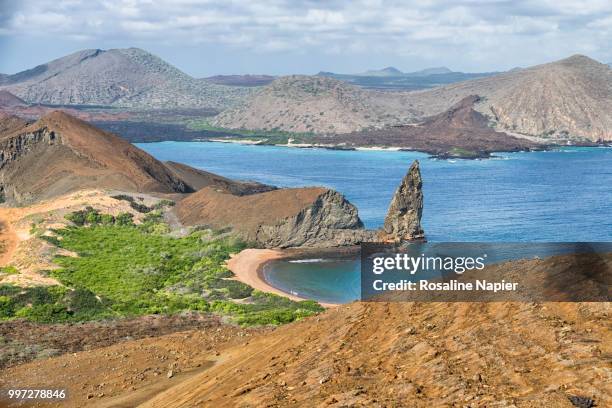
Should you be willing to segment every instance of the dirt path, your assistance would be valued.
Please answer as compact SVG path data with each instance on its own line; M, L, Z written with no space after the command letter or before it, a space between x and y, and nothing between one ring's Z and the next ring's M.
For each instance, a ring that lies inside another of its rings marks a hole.
M19 241L17 236L5 214L5 209L0 209L0 266L5 266L10 264L13 255L17 247L18 241Z

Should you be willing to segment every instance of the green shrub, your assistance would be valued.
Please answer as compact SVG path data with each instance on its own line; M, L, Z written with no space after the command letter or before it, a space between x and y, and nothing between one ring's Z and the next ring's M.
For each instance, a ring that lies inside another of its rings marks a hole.
M74 224L78 226L83 226L85 223L85 218L86 220L85 213L82 211L77 211L64 215L66 219Z
M171 207L175 205L176 204L174 201L165 199L163 199L154 204L152 208L155 209L160 210L166 207Z
M40 305L26 306L20 309L15 313L15 317L28 319L36 322L51 323L63 322L70 319L71 315L65 306L57 304L38 304Z
M322 308L314 302L295 302L279 296L259 292L236 280L227 279L233 275L224 264L230 255L243 249L245 244L226 233L216 234L209 230L199 230L180 238L167 235L168 227L159 211L153 211L144 216L142 225L134 226L132 214L123 213L113 217L88 208L72 218L79 220L82 214L83 225L53 231L58 236L46 238L53 244L76 253L77 257L57 256L54 260L60 268L49 273L65 286L44 286L28 288L19 288L8 285L0 286L0 320L19 317L39 322L81 321L112 317L134 316L148 314L171 314L189 310L227 314L241 325L264 324L281 324L320 312ZM239 304L231 299L244 299Z
M100 219L100 223L107 226L109 225L113 225L115 222L115 218L113 215L109 214L102 214Z
M123 213L118 214L115 219L115 224L119 226L131 226L134 224L133 221L133 214L125 212L121 212Z
M19 272L17 268L11 265L7 265L9 266L0 267L0 273L7 275L12 275L19 274Z

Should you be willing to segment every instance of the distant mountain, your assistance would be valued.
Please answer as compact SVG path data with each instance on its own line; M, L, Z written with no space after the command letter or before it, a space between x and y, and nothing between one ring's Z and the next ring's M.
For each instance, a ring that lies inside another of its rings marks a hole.
M399 77L403 76L414 77L434 75L447 74L454 73L446 67L435 67L423 69L418 71L405 73L394 67L387 67L380 70L369 70L363 73L359 74L355 74L355 76L369 76L392 77Z
M204 78L205 81L212 83L221 85L234 86L245 86L243 87L261 86L266 85L272 82L275 78L274 76L266 75L252 75L249 74L245 75L218 75Z
M94 49L80 51L4 78L0 85L0 89L5 89L30 103L37 103L61 105L97 105L144 108L204 107L222 109L232 106L251 92L248 88L230 87L221 86L193 78L156 56L137 48L104 50Z
M560 61L417 92L382 92L360 88L339 80L322 76L296 76L280 78L256 93L241 106L224 112L216 118L216 125L229 128L268 129L325 134L351 133L355 131L416 122L445 111L469 95L479 96L475 109L487 117L496 128L509 133L541 137L552 142L562 140L581 140L585 141L612 140L612 69L585 56L574 56Z
M394 67L387 67L380 70L369 70L365 72L360 74L355 74L358 76L401 76L405 75L403 72Z
M434 67L432 68L427 68L422 70L409 73L405 75L412 76L426 76L433 75L450 74L455 72L446 67Z
M541 137L547 139L575 140L584 139L592 141L612 139L612 70L607 66L582 55L576 55L559 61L505 73L490 77L448 85L427 91L416 93L410 98L411 104L426 116L442 112L465 97L471 95L478 95L483 97L476 109L491 118L498 127L508 132Z
M214 123L217 127L234 128L280 130L292 132L335 133L345 133L371 127L402 123L415 118L413 110L401 101L401 94L385 93L365 90L342 81L322 76L296 76L280 77L270 84L262 88L241 106L223 112L215 118Z

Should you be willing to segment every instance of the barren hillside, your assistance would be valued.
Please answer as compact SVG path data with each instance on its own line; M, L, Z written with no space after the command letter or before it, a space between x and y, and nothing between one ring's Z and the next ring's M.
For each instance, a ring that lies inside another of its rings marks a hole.
M612 341L609 323L610 303L354 303L256 336L216 329L189 332L152 339L123 342L119 345L37 361L2 371L0 379L6 386L67 386L70 397L63 406L76 407L87 403L108 406L168 407L349 406L385 407L394 406L427 407L449 406L538 408L543 407L575 408L578 403L593 400L597 407L611 406L612 394L609 361ZM165 374L174 369L172 379Z
M520 139L495 130L491 127L488 119L482 114L474 110L474 105L482 101L480 97L472 95L463 99L444 112L425 119L420 124L388 127L383 129L355 132L347 134L315 137L315 141L322 144L341 143L347 146L376 146L399 147L423 151L442 156L454 156L468 158L488 156L490 152L499 151L508 151L536 149L538 145L525 139Z
M427 91L413 93L411 99L423 113L428 115L438 113L468 95L478 95L484 98L476 109L497 122L501 129L533 136L587 139L592 141L601 140L612 140L612 70L607 66L582 55L576 55L566 59L525 69L509 72L491 77L458 83Z
M406 122L415 118L415 112L407 105L403 105L401 93L396 94L365 90L338 80L325 77L290 76L280 78L263 88L244 104L236 108L224 112L216 118L214 124L221 127L234 128L278 130L293 132L334 133L346 133L366 128Z
M109 105L123 107L147 108L202 107L221 109L231 106L251 92L247 88L223 86L193 78L159 58L141 49L130 48L105 50L93 49L80 51L16 74L7 76L0 82L0 86L30 103L97 105Z
M293 132L310 132L322 134L338 134L393 125L419 122L424 118L444 112L467 96L476 95L482 98L476 109L496 123L500 130L550 139L612 140L612 69L585 56L573 56L564 60L487 77L444 86L427 91L405 92L385 92L365 90L331 78L296 76L280 78L257 93L242 106L223 112L216 120L215 125L230 128L263 129L276 129Z

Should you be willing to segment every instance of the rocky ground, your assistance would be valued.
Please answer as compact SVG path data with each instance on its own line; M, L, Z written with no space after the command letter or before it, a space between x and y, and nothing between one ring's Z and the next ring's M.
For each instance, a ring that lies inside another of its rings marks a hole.
M67 387L71 396L62 406L135 406L137 401L147 407L210 406L276 407L293 406L363 406L562 407L584 406L591 399L600 407L612 405L610 304L566 303L531 304L521 303L355 303L350 305L328 310L324 314L262 333L222 325L164 336L123 342L117 345L32 362L1 371L2 388L46 386Z
M36 342L42 347L47 347L47 354L62 354L57 357L46 359L42 355L32 362L2 369L0 376L0 389L20 387L34 388L38 387L67 389L68 400L56 405L71 407L97 406L132 407L196 373L204 371L220 359L221 353L228 347L247 343L252 336L268 331L268 329L244 329L222 323L219 318L189 315L170 318L148 317L124 321L79 324L62 327L14 323L2 327L15 341ZM0 406L15 405L0 399ZM41 407L55 406L48 403L40 403Z

